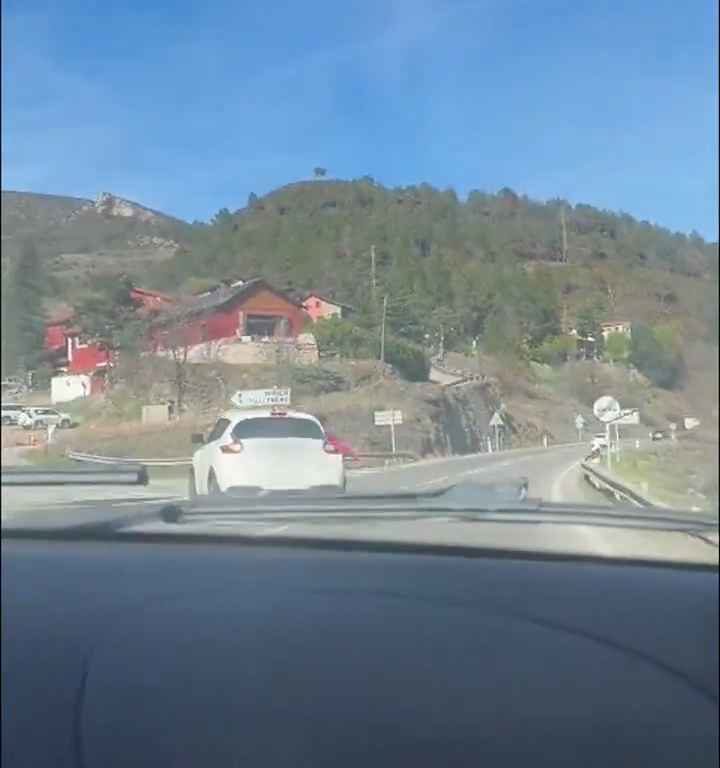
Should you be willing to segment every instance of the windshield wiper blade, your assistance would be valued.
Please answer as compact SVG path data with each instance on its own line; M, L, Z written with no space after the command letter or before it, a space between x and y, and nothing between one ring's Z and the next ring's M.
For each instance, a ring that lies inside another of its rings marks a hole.
M56 486L89 486L112 485L118 486L133 485L147 486L149 479L147 469L143 466L105 466L100 468L66 469L51 469L3 467L0 478L2 486L18 486L33 487Z
M200 522L206 520L227 518L248 519L272 515L275 520L330 519L356 520L361 518L390 519L451 515L456 520L485 522L497 519L543 523L618 525L625 527L648 527L672 530L717 530L718 516L711 513L679 511L657 507L620 507L548 502L528 497L528 479L522 478L513 482L486 484L466 482L430 491L393 493L368 493L258 492L245 495L203 498L190 505L172 503L162 508L160 518L167 523Z

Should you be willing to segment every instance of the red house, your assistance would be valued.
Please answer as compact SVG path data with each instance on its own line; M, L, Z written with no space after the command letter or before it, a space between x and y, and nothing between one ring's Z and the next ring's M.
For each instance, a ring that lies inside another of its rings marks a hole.
M97 374L103 377L105 371L112 363L112 352L103 344L82 340L82 332L74 310L69 307L64 307L51 317L46 325L45 332L44 348L47 360L58 369L66 371L71 374ZM130 292L131 297L140 312L148 314L159 312L172 306L176 300L169 296L133 286Z
M254 279L233 287L223 287L188 302L179 302L173 310L169 311L166 318L161 318L153 333L155 347L166 348L174 343L189 347L209 342L243 337L262 338L294 338L298 336L309 319L302 305L261 279Z
M151 314L163 311L172 307L177 303L177 299L168 295L159 292L151 291L137 287L133 287L130 291L130 296L140 312Z
M303 306L314 322L320 319L336 317L341 318L350 312L352 308L333 299L316 293L311 293L304 298Z

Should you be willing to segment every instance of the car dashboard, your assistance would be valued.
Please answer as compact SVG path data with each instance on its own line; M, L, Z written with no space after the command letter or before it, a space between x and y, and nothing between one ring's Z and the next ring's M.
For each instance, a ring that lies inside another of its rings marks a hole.
M521 556L494 556L445 553L326 549L231 542L4 539L2 555L2 766L99 766L334 766L620 765L715 766L718 761L718 569Z

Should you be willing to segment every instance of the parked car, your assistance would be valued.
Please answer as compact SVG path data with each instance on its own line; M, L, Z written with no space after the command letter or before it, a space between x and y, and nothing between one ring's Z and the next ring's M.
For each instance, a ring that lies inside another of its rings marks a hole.
M1 412L1 419L3 427L17 424L19 416L23 411L24 407L18 404L10 403L2 403Z
M651 440L653 441L657 441L661 440L666 439L667 436L665 432L661 430L656 430L651 433Z
M73 421L70 415L53 408L43 407L27 407L20 414L17 421L18 425L28 430L35 429L41 429L51 425L55 425L60 428L69 428L73 426Z
M351 461L357 459L357 453L350 444L333 434L327 433L326 436L326 440L335 447L338 453L340 453L346 461Z
M599 451L608 447L608 442L606 433L598 433L593 436L591 442L591 449Z

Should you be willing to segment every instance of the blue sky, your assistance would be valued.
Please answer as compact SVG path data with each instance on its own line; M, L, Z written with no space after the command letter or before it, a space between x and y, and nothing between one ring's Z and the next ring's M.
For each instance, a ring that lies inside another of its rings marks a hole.
M636 0L570 3L539 0L363 0L259 3L132 0L121 3L2 1L2 187L90 197L107 190L188 219L207 219L222 207L241 208L250 192L263 193L285 183L309 177L317 164L341 179L369 174L388 186L427 182L465 195L472 188L494 191L506 185L536 198L562 197L628 213L676 229L718 239L718 132L717 5L713 0Z

